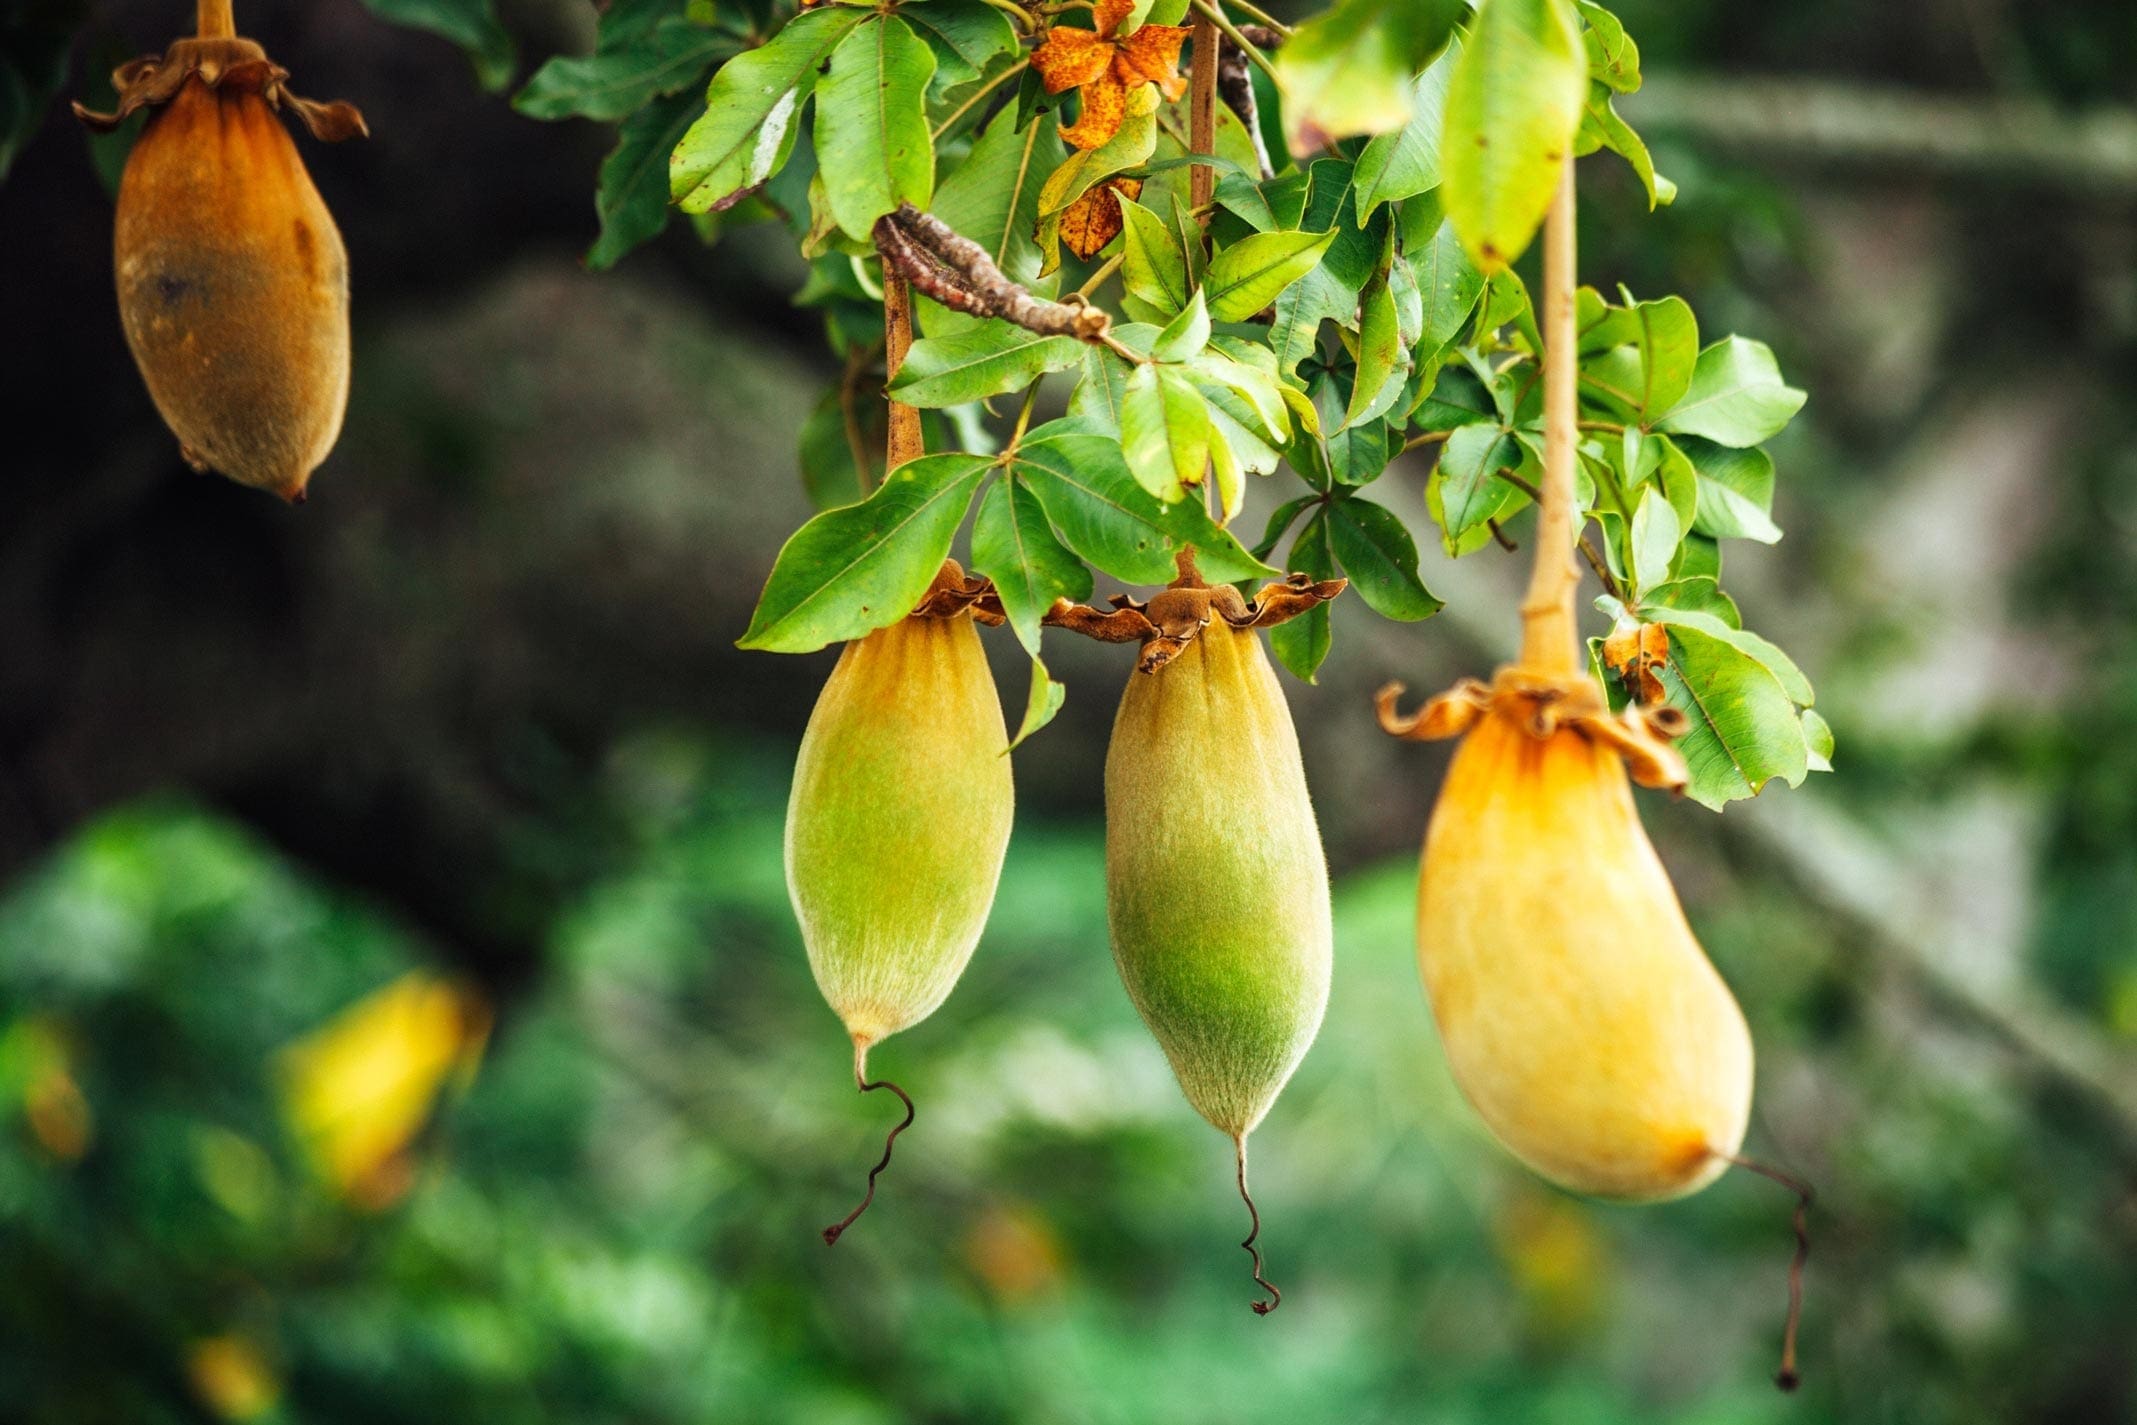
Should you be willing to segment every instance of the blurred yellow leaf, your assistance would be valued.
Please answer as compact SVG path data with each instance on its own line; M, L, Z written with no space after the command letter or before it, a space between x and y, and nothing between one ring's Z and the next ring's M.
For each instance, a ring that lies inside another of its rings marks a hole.
M22 1109L34 1140L48 1156L67 1163L85 1155L94 1135L94 1114L72 1071L75 1056L63 1027L42 1016L16 1022L0 1038L0 1093L19 1092Z
M997 1206L989 1208L968 1230L962 1247L967 1262L996 1298L1011 1303L1026 1301L1051 1289L1060 1281L1063 1256L1058 1239L1041 1217L1025 1208Z
M245 1421L256 1419L274 1407L280 1395L280 1383L258 1345L236 1334L195 1340L187 1349L187 1374L197 1396L213 1412L226 1420Z
M1525 1187L1498 1212L1493 1225L1495 1243L1522 1296L1532 1331L1552 1339L1570 1336L1594 1318L1599 1306L1608 1257L1587 1211L1573 1201Z
M378 1211L403 1195L411 1178L405 1151L428 1121L448 1078L471 1076L489 1027L487 1012L470 993L427 972L412 972L354 1005L283 1051L280 1065L285 1115L319 1173L341 1196L359 1207Z

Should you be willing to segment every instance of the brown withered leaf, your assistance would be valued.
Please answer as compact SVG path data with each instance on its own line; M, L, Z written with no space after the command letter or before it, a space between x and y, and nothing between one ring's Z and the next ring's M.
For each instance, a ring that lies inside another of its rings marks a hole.
M1640 624L1629 620L1618 623L1605 639L1602 648L1603 663L1619 677L1634 700L1642 704L1659 703L1665 698L1665 690L1656 671L1667 663L1669 655L1667 628L1657 623Z
M1139 179L1114 178L1085 192L1063 212L1059 231L1062 242L1080 259L1089 259L1106 247L1122 230L1125 221L1120 200L1138 198L1143 185Z
M1062 126L1062 139L1074 148L1088 150L1100 147L1118 132L1124 117L1129 89L1154 81L1169 100L1184 94L1187 81L1178 73L1179 55L1190 28L1147 24L1125 37L1115 32L1133 10L1133 0L1099 0L1094 9L1095 30L1063 25L1051 26L1031 57L1032 66L1050 94L1073 88L1081 90L1082 113L1074 124Z

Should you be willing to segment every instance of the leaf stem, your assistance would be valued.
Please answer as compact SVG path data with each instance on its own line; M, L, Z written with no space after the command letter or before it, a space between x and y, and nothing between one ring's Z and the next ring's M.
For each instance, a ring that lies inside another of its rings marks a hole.
M1121 253L1107 260L1090 275L1076 291L1077 295L1087 299L1123 265L1125 254Z
M1030 59L1026 58L1021 59L981 86L931 131L931 139L939 143L945 134L974 107L1008 81L1018 76L1029 67Z
M1233 6L1254 20L1274 31L1279 35L1288 37L1292 32L1292 27L1276 18L1248 0L1229 0Z
M1574 602L1580 575L1573 559L1576 545L1577 381L1575 292L1576 242L1574 162L1569 155L1562 163L1557 192L1545 220L1540 311L1544 350L1545 455L1533 572L1522 609L1524 627L1520 661L1522 667L1546 673L1573 674L1581 667Z
M1008 14L1020 22L1027 34L1038 29L1038 21L1032 13L1011 0L983 0L984 3Z
M1029 426L1040 390L1041 380L1034 379L1024 391L1021 406L1005 450L1005 455L1016 452Z
M1577 537L1577 548L1599 579L1607 593L1623 601L1623 592L1584 529ZM1495 477L1509 484L1540 503L1542 496L1535 486L1509 468L1495 472Z
M1239 30L1237 26L1224 15L1220 7L1209 0L1192 0L1192 8L1197 15L1212 24L1254 64L1267 74L1281 95L1284 91L1283 85L1271 60Z

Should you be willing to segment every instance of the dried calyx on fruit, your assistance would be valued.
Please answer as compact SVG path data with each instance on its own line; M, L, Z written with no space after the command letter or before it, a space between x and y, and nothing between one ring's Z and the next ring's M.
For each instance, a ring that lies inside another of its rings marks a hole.
M945 1000L971 957L991 909L1011 829L1013 796L1006 724L974 623L1002 621L987 582L967 579L955 561L947 561L913 613L846 646L811 715L797 761L785 831L785 864L790 893L816 982L852 1039L855 1081L862 1092L886 1087L906 1104L905 1117L890 1133L861 1205L822 1235L832 1243L870 1204L896 1138L913 1120L912 1100L895 1083L867 1078L867 1051L887 1037L924 1019Z
M122 325L151 396L189 463L296 501L339 435L350 382L347 257L337 227L307 173L278 111L288 108L320 140L337 141L368 132L354 106L301 99L288 91L288 75L253 41L236 36L229 0L200 0L198 37L174 42L165 54L133 60L113 74L119 107L107 115L73 105L84 124L108 132L145 107L151 114L127 161L117 200L114 263Z
M1315 1038L1326 1005L1333 954L1327 870L1291 717L1256 628L1282 621L1340 593L1345 581L1314 582L1298 575L1248 600L1230 586L1204 587L1189 551L1182 551L1178 580L1145 603L1116 597L1112 613L1058 603L1047 621L1111 641L1140 641L1143 652L1119 706L1105 766L1108 914L1117 967L1133 1002L1169 1060L1191 1106L1235 1144L1238 1185L1253 1227L1243 1245L1253 1256L1255 1281L1270 1293L1253 1308L1264 1315L1282 1299L1262 1273L1258 1215L1247 1187L1246 1143Z

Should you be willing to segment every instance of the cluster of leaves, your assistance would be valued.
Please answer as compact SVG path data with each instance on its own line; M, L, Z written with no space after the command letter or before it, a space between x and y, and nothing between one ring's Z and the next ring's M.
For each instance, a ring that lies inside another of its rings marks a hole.
M1347 574L1371 609L1400 621L1436 613L1406 514L1429 513L1450 556L1485 548L1533 501L1541 458L1541 341L1526 285L1511 265L1534 237L1569 152L1622 154L1655 204L1674 194L1612 102L1641 84L1639 49L1608 9L1582 0L1347 0L1291 32L1255 78L1256 105L1219 106L1209 155L1190 154L1191 99L1172 71L1192 0L1103 0L1087 28L1042 18L1004 0L921 0L702 13L675 0L617 0L592 58L551 61L519 96L528 113L621 119L621 143L602 176L600 264L661 228L672 202L706 225L784 222L812 265L797 302L818 311L847 369L802 437L806 483L824 510L782 552L744 646L797 653L859 636L900 616L923 592L977 500L969 562L993 581L1035 667L1025 734L1048 719L1061 697L1039 660L1042 615L1056 598L1087 599L1095 570L1132 585L1164 581L1176 546L1193 544L1212 578ZM1704 345L1686 302L1580 293L1581 502L1617 631L1596 652L1618 695L1668 699L1690 717L1693 794L1714 806L1823 765L1830 741L1796 666L1742 623L1719 583L1723 539L1772 540L1773 461L1761 450L1802 404L1763 344L1732 336ZM942 218L1038 295L1096 301L1121 318L1100 344L917 303L920 332L889 393L930 413L935 450L879 482L871 364L881 356L881 290L871 226L905 202ZM1250 547L1226 531L1256 477L1285 469L1301 482ZM1325 608L1271 633L1280 660L1309 682L1331 646ZM1046 378L1066 388L1066 415L1030 424ZM1422 495L1381 477L1434 458ZM1195 210L1191 172L1214 170L1214 201ZM1022 407L1005 433L990 402L1022 393Z

